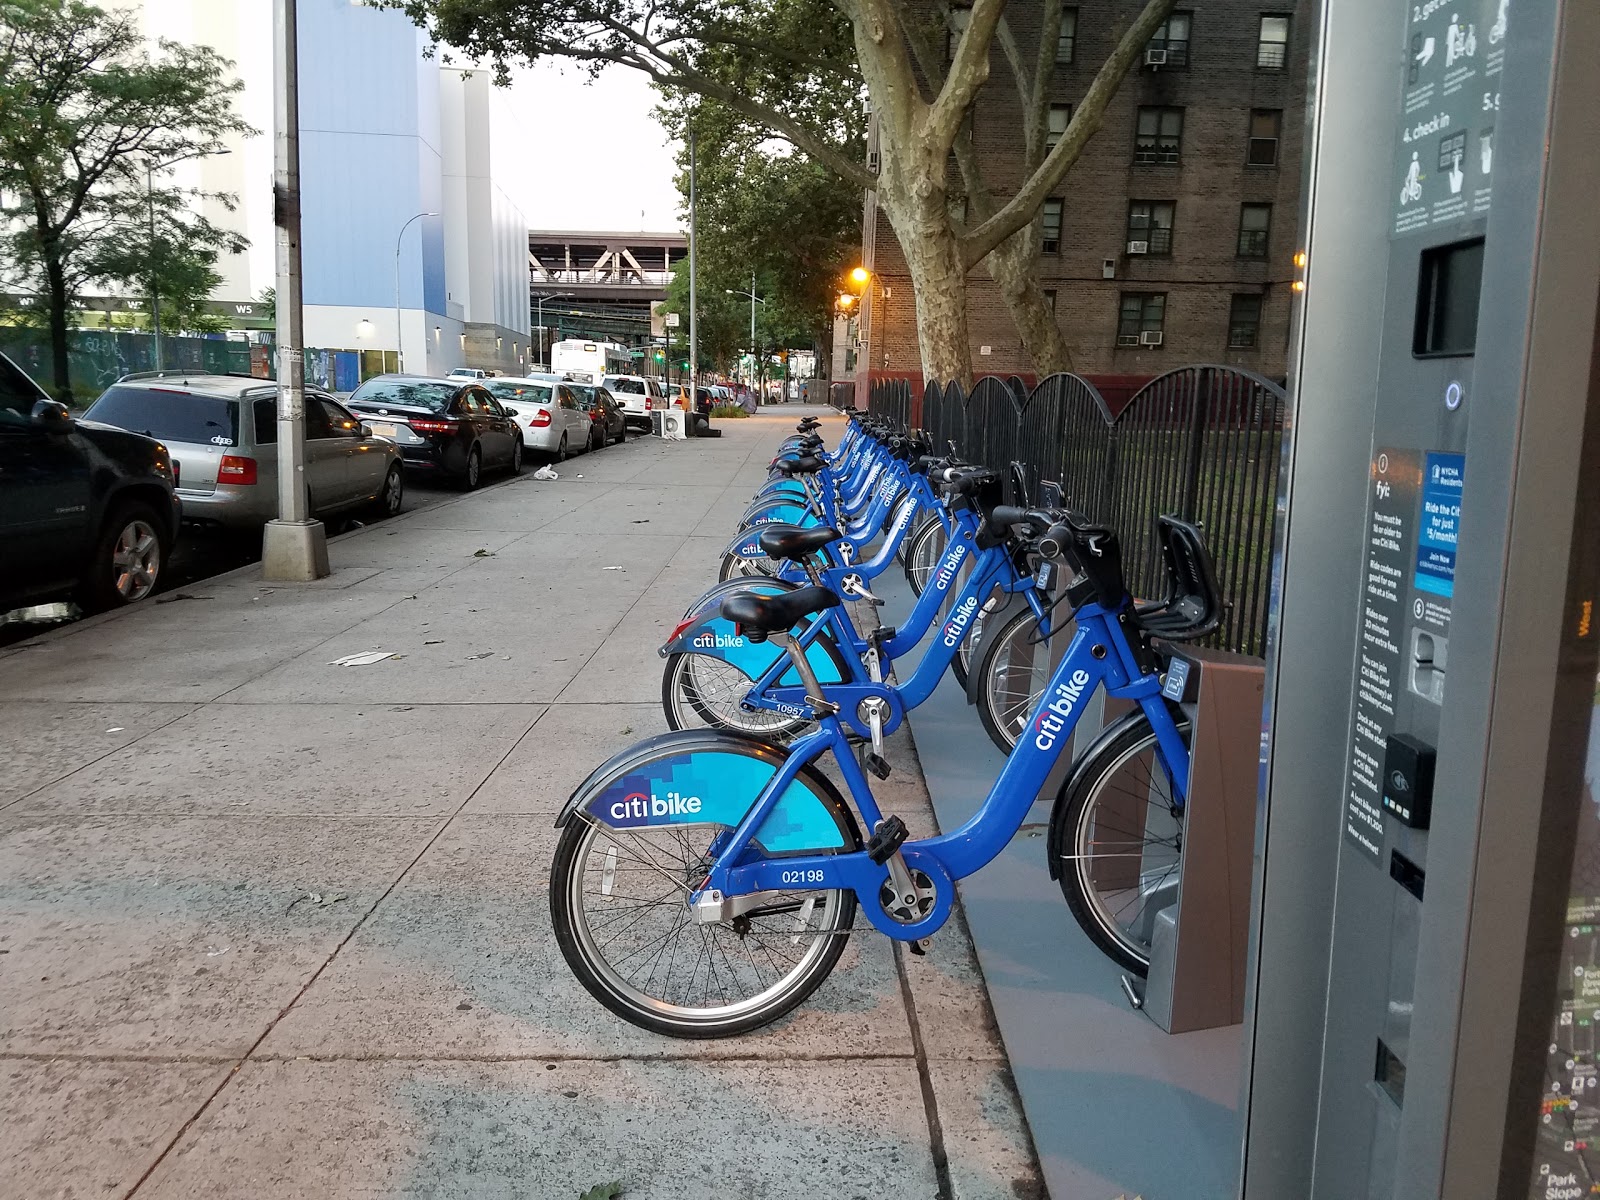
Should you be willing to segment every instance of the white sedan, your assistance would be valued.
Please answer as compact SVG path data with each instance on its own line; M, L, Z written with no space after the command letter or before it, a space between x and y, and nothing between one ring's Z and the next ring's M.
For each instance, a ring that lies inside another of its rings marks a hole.
M592 435L590 415L583 408L580 395L574 387L564 383L541 379L496 377L485 381L484 385L500 402L523 432L526 447L561 461L571 454L581 453L589 448Z

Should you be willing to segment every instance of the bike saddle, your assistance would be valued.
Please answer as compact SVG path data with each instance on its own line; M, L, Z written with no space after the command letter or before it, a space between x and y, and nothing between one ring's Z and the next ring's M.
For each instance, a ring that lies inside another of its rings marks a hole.
M791 476L816 473L822 470L824 465L822 461L814 456L806 455L795 459L780 459L774 464L776 470L783 474Z
M774 524L763 528L758 537L759 546L770 558L779 559L802 560L843 536L837 529L829 527L803 527L785 524Z
M814 430L820 426L820 421L815 418L806 418L798 423L796 427L799 432L808 433Z
M742 633L753 641L764 641L768 634L787 630L804 617L841 605L840 597L827 588L812 586L773 595L763 595L753 592L738 592L724 599L720 607L721 615L736 624Z

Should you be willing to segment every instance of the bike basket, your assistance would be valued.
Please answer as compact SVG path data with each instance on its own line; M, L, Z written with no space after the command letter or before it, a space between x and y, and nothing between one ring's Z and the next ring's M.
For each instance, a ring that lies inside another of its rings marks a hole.
M1214 565L1199 528L1194 524L1170 515L1157 517L1157 529L1167 581L1167 595L1161 602L1140 607L1135 611L1139 625L1149 633L1169 641L1186 641L1198 639L1216 630L1221 624L1224 606L1216 579Z

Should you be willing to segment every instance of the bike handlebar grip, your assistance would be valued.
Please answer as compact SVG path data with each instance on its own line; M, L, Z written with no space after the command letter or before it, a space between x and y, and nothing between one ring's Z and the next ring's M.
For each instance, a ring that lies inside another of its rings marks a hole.
M1074 533L1068 525L1053 523L1039 542L1039 553L1047 559L1065 559L1069 557L1068 549L1072 544Z
M1007 534L1012 526L1028 523L1033 514L1029 510L1019 507L1001 505L994 508L988 518L990 531L997 535L1003 536Z

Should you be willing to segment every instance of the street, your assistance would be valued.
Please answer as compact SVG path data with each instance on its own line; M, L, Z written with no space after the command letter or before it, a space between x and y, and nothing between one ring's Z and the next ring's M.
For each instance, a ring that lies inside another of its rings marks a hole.
M616 1181L624 1197L1006 1197L1039 1195L1036 1162L963 921L953 920L924 958L904 954L869 929L854 936L839 969L804 1007L771 1029L733 1041L685 1042L653 1036L613 1018L578 986L555 948L545 896L557 808L591 769L628 743L663 729L657 649L686 605L713 581L718 555L781 436L805 410L795 406L719 424L721 439L668 443L649 438L562 464L556 482L525 476L469 494L435 493L400 516L332 538L333 576L313 584L262 586L253 567L183 586L182 599L93 618L0 650L1 742L10 768L0 785L0 1153L9 1166L6 1196L567 1197ZM914 748L904 731L888 747L896 770L880 797L919 833L935 826ZM364 651L395 655L367 666L332 665Z

